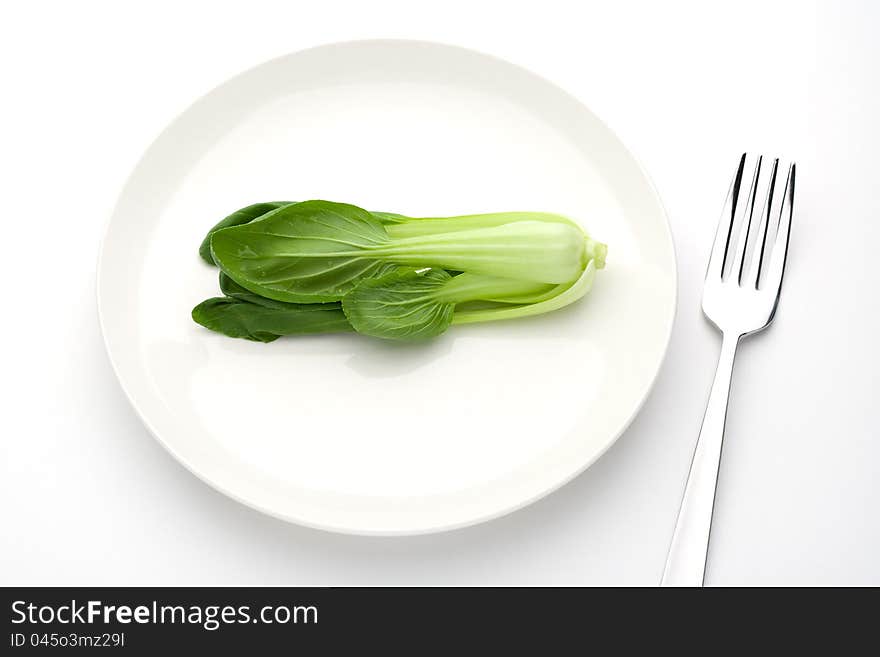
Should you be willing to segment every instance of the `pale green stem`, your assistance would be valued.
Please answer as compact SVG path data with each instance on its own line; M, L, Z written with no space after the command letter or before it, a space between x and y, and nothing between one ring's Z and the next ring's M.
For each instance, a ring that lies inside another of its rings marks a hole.
M452 324L460 324L491 321L536 315L553 311L568 305L582 298L591 289L596 269L595 264L592 260L587 266L578 280L570 287L560 294L542 302L507 308L477 310L456 312L453 317Z

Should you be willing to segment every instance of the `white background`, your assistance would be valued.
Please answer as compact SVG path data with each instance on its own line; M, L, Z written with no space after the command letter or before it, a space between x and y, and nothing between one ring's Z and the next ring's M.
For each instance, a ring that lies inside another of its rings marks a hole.
M785 291L774 326L743 344L735 373L707 579L710 584L880 584L880 437L874 422L878 372L880 201L877 192L880 109L877 3L533 2L314 2L182 3L5 3L0 11L0 187L3 191L2 384L0 584L654 584L659 580L720 342L699 311L702 275L715 224L736 158L744 149L784 154L799 161L795 224ZM668 359L643 412L609 452L577 480L531 507L485 525L444 534L407 538L360 538L303 529L266 517L218 494L184 470L152 439L125 400L104 353L95 308L95 265L100 238L120 187L147 145L190 102L234 74L277 55L331 41L376 37L436 40L492 53L543 75L577 96L610 124L650 171L668 210L678 255L680 303Z

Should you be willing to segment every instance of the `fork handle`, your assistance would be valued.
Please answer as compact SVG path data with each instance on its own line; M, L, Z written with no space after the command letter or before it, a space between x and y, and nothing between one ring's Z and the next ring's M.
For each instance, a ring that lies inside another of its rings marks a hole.
M734 360L740 335L724 334L719 361L689 473L685 490L660 586L681 586L698 587L703 585L714 504Z

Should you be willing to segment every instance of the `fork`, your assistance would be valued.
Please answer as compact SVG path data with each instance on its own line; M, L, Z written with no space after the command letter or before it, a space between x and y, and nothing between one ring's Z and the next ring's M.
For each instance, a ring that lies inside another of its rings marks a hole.
M741 157L728 194L713 244L704 285L702 308L705 315L722 333L721 352L660 586L703 586L734 358L740 339L766 328L772 320L777 309L788 250L793 206L796 168L793 161L786 167L779 159L745 154Z

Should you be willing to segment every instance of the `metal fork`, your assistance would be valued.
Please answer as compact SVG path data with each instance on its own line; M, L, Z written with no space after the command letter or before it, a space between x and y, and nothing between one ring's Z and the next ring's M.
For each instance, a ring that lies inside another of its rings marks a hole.
M786 166L777 159L746 154L742 155L730 188L715 238L705 280L702 304L704 314L723 334L721 353L661 582L661 586L702 586L704 577L734 358L741 338L761 330L770 324L777 308L788 250L794 195L796 166L793 162Z

